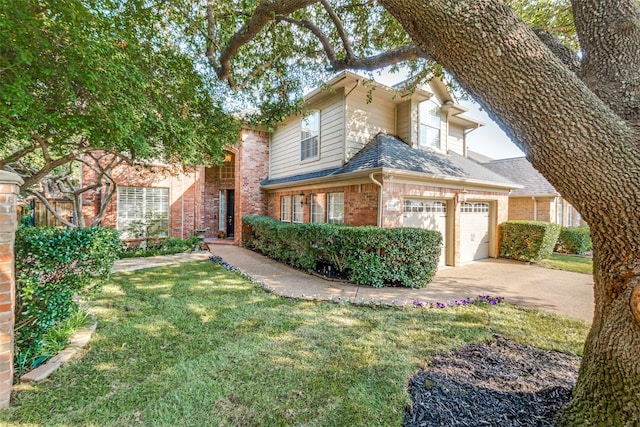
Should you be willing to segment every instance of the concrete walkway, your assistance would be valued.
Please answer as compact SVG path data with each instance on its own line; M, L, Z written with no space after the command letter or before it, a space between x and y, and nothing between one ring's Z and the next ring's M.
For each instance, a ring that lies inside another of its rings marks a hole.
M593 283L591 275L549 269L501 259L490 259L453 268L446 268L439 270L434 281L424 289L396 288L376 288L326 280L294 269L248 250L237 246L209 244L211 252L282 295L314 297L325 299L349 298L350 300L379 301L390 303L394 301L399 304L411 304L415 299L424 302L447 302L480 295L503 296L510 303L539 308L558 314L569 316L591 322L593 314ZM117 272L147 268L206 259L210 256L209 252L194 253L118 260L113 271Z
M278 294L299 296L303 294L308 297L314 296L324 299L347 298L368 301L372 298L376 301L405 303L411 304L414 300L446 302L481 295L502 296L510 303L540 308L554 313L581 319L591 323L593 314L593 283L591 275L549 269L517 262L499 259L490 259L452 268L446 268L439 270L433 282L423 289L414 289L397 287L389 288L376 288L345 283L328 281L291 268L243 248L236 246L209 245L211 252L223 258L223 260L264 283Z

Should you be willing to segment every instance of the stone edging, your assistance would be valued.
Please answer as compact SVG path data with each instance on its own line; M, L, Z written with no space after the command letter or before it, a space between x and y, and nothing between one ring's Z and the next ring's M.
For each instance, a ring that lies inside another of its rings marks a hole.
M35 382L41 381L47 378L56 370L61 366L66 363L72 358L88 343L97 327L97 320L93 315L89 314L92 324L75 332L70 339L66 347L59 353L41 365L21 376L19 380L26 382L36 381Z

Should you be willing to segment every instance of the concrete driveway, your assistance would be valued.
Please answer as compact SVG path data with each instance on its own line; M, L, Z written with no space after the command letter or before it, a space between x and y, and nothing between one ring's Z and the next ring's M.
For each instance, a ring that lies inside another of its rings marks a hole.
M315 297L325 299L347 298L368 301L372 298L376 301L406 303L411 304L414 300L446 302L484 294L505 297L507 302L527 306L540 308L551 312L584 320L590 323L592 321L594 304L592 275L553 270L513 261L489 259L453 268L446 268L439 270L434 281L424 289L394 288L376 288L326 280L291 268L243 248L236 246L209 244L210 250L215 255L221 256L223 260L262 282L281 295Z

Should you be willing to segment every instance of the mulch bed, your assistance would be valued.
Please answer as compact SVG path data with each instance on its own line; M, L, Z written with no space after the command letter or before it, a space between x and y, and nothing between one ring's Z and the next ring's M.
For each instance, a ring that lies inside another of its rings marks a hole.
M577 377L580 358L553 351L548 351L525 345L496 335L490 343L474 343L450 353L436 355L427 369L418 373L410 380L409 391L414 403L405 413L404 427L445 426L555 426L553 420L562 406L569 402Z

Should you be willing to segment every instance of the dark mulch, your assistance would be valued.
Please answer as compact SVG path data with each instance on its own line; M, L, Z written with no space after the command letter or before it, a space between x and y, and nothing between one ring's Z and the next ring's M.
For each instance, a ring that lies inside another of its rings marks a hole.
M553 420L560 408L569 401L578 373L580 358L553 351L547 351L518 343L497 335L491 343L474 343L450 353L436 355L426 370L420 372L410 380L409 389L414 405L406 411L404 427L446 426L554 426Z

